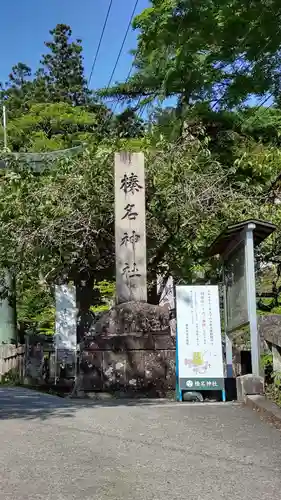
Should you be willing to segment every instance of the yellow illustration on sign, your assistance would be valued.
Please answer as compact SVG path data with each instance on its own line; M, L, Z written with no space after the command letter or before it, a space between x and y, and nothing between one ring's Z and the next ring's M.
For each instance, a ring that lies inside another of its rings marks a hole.
M204 353L200 352L193 352L192 359L185 359L184 361L185 365L192 369L194 373L200 374L204 374L210 367L209 361L204 360L205 351Z
M192 364L195 366L199 366L203 364L204 362L204 360L203 353L199 352L194 352L193 355Z

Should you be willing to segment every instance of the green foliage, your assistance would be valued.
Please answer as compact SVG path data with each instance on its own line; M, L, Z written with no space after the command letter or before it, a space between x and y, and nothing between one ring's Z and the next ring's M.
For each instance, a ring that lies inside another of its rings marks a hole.
M68 148L90 140L95 141L94 133L97 126L97 117L94 113L90 113L82 107L74 107L70 104L63 102L52 104L35 104L30 107L29 112L11 120L8 124L7 131L9 142L9 148L15 152L27 152L25 151L40 152L53 151Z
M267 385L266 390L267 395L279 406L281 407L281 372L273 372L271 379L271 383Z
M278 54L281 38L277 24L280 7L275 0L254 0L250 3L225 0L209 0L198 5L186 0L153 0L150 7L137 17L134 25L139 31L134 74L125 84L117 85L107 93L131 101L140 96L148 104L174 95L178 101L176 107L165 108L153 107L148 123L138 117L135 108L131 107L115 116L88 91L84 74L81 40L73 40L70 26L60 24L50 32L52 39L45 44L47 49L35 74L22 62L13 67L7 84L2 87L0 98L8 108L8 146L14 152L43 152L60 150L85 143L88 147L80 156L45 162L46 169L39 175L9 155L5 156L9 169L0 171L0 267L9 267L18 277L18 320L25 330L52 333L54 326L54 301L51 285L62 280L86 281L97 296L93 311L100 312L108 307L114 295L114 272L113 159L115 150L144 151L146 158L146 195L148 276L150 285L154 283L156 274L170 272L178 282L192 282L199 269L204 271L206 279L217 279L220 263L206 258L206 248L226 225L251 217L271 220L277 224L279 231L260 248L259 258L269 263L281 255L281 207L277 204L273 209L268 194L273 181L281 172L280 139L281 112L277 107L269 109L241 107L228 111L253 93L262 94L272 90L278 105L280 79ZM280 304L275 301L273 310L279 312Z
M261 356L261 366L264 370L266 394L278 405L281 406L281 372L273 371L273 357L271 353L266 353Z
M33 280L25 281L19 280L16 288L17 296L17 318L20 335L21 333L30 334L38 334L53 335L55 326L55 311L54 296L50 288L37 281Z
M98 291L98 296L99 300L98 301L99 303L91 307L90 310L95 313L100 313L109 310L114 301L115 293L115 283L104 280L105 281L97 282L95 285L94 289Z
M138 138L143 136L145 131L144 127L144 123L142 119L138 117L134 110L128 107L126 110L119 114L113 117L111 123L111 127L114 135L121 138Z
M84 274L93 277L95 282L114 279L113 155L119 144L98 145L79 156L55 162L39 176L7 157L10 169L2 171L0 182L0 219L1 235L0 262L14 268L17 275L33 276L36 282L40 278L51 283L59 278L77 280ZM208 141L201 129L201 139L187 133L186 138L179 144L174 145L162 139L152 147L147 143L146 159L147 181L147 219L148 269L150 277L167 267L176 278L190 279L196 266L206 262L206 247L225 225L243 217L244 210L254 217L260 214L259 192L253 185L246 185L241 193L240 186L230 182L221 164L213 158L208 148Z
M3 230L1 237L4 247L0 250L2 262L9 263L9 267L14 268L17 275L37 276L39 279L51 281L59 276L66 276L74 280L83 272L94 269L106 272L107 268L111 269L113 262L113 193L111 187L113 182L112 169L112 151L97 149L92 154L87 151L79 157L65 159L51 165L40 176L9 157L7 159L9 168L1 172L0 191L3 195L0 204L0 224Z
M5 104L9 112L8 117L19 116L21 112L26 112L29 108L31 99L34 100L35 88L35 84L32 78L32 73L30 68L21 62L11 68L12 70L9 76L9 80L5 85L1 84L0 91L0 100L1 104Z
M144 123L135 113L133 109L129 108L116 116L93 96L92 92L88 90L84 72L81 40L72 41L71 27L60 23L50 32L52 39L44 44L49 51L42 56L38 70L33 75L31 69L23 63L19 63L13 67L7 83L3 85L0 91L0 104L6 104L8 122L7 133L9 150L16 152L43 152L59 150L81 143L93 144L107 136L112 137L135 138L144 136ZM3 132L0 127L0 141Z
M62 24L58 24L55 29L51 30L52 40L44 43L48 49L48 54L43 54L39 68L33 76L30 68L21 62L13 67L7 83L2 86L1 98L6 105L9 112L8 118L12 118L27 112L32 104L37 103L48 103L65 102L71 105L86 105L90 98L90 94L87 88L86 81L84 75L81 40L71 41L72 32L69 26Z
M12 386L10 385L16 386L21 385L21 381L19 375L18 370L14 368L12 368L4 375L0 377L0 385L7 385Z
M266 353L266 354L261 355L261 366L264 370L267 366L272 366L273 361L273 357L272 354L270 354Z
M127 82L115 86L104 94L134 98L141 96L162 99L175 95L178 99L178 108L196 102L206 100L223 106L232 107L243 102L252 94L264 96L268 92L273 93L277 101L280 99L280 67L279 54L281 42L279 23L281 8L278 0L254 0L250 2L243 0L210 0L200 3L189 0L151 0L151 6L134 19L134 27L139 31L138 44L135 54L135 72Z
M48 102L67 102L73 106L86 105L90 93L87 88L83 65L81 40L71 41L72 30L68 25L62 24L58 24L50 33L52 36L52 40L44 43L49 50L49 53L43 55L41 62L42 67L39 71L38 76L46 81L48 97Z

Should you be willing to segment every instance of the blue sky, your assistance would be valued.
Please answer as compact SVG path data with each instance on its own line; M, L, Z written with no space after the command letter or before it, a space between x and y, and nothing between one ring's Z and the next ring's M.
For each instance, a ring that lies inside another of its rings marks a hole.
M84 51L84 61L86 76L89 76L92 64L109 3L109 0L11 0L7 2L1 1L1 17L0 44L1 48L0 71L0 81L6 81L12 66L18 62L23 62L30 66L33 70L37 69L40 58L45 49L44 42L50 38L48 32L59 23L69 24L72 28L74 37L82 39ZM91 83L91 88L99 88L107 85L112 70L117 57L131 14L135 0L114 0L113 5L103 41ZM136 46L136 33L130 30L120 61L115 73L113 81L125 79L131 66L131 57L128 51ZM149 0L139 0L138 4L137 13L149 6Z
M73 38L82 38L85 72L87 78L90 74L91 68L110 0L13 0L7 1L1 0L1 17L0 44L1 48L0 69L0 82L6 82L13 65L19 62L23 62L30 66L34 72L37 69L41 55L46 49L43 42L50 39L49 30L53 28L59 23L69 24L73 32ZM105 34L91 83L90 88L100 88L107 85L119 51L135 2L135 0L113 0L113 5L107 25ZM132 58L128 51L136 47L137 33L130 29L123 52L112 82L125 80L131 66ZM137 14L150 5L149 0L138 0ZM251 98L248 103L254 104L257 99ZM170 102L175 104L175 99Z

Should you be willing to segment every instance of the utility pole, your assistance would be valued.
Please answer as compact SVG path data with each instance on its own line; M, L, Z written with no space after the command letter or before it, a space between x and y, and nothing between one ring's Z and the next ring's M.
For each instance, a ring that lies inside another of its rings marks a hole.
M6 107L4 104L3 109L3 123L4 139L4 150L8 149L7 148L7 128L6 111Z

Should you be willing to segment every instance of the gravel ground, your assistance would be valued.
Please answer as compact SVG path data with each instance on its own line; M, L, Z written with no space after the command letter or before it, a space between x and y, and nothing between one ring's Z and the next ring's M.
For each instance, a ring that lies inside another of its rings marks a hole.
M1 387L0 392L0 500L134 500L193 499L215 500L220 499L279 500L281 487L281 432L262 421L253 411L236 404L182 404L148 401L109 401L102 403L76 402L42 394L24 389Z

